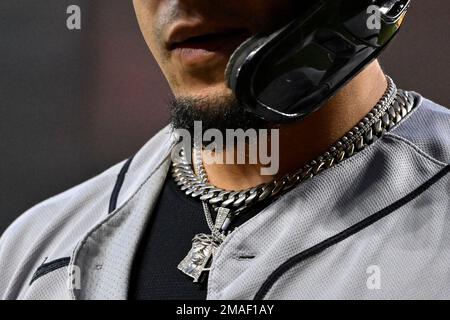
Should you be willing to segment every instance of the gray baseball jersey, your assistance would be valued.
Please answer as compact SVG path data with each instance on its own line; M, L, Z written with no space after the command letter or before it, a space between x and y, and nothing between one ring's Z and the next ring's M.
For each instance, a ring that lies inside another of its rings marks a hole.
M416 94L416 106L413 111L387 134L369 147L303 183L277 200L228 236L215 256L208 281L208 299L449 299L450 293L450 111ZM118 164L96 177L34 207L18 218L0 238L0 297L4 299L126 299L133 258L170 166L170 152L177 141L168 126L154 137L131 159Z

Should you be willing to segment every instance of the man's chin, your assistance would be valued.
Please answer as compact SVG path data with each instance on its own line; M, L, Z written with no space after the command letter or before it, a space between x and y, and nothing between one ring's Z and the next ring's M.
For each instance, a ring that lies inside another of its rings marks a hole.
M224 133L229 129L241 129L246 130L252 128L256 129L267 128L269 124L249 111L237 101L234 95L229 92L225 93L217 94L214 95L202 93L189 96L178 96L170 102L171 123L174 129L185 129L193 133L195 121L201 121L203 131L210 129L217 129Z

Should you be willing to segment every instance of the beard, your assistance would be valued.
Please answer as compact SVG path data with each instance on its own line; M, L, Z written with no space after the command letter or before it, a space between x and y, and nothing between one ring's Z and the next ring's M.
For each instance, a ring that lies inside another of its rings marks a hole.
M247 110L234 96L218 96L211 98L196 98L188 97L174 98L169 104L172 129L183 129L188 130L193 136L194 132L194 121L202 121L202 128L203 132L209 129L216 129L225 135L227 129L235 130L240 129L245 131L249 129L266 129L273 126L270 122L266 121Z

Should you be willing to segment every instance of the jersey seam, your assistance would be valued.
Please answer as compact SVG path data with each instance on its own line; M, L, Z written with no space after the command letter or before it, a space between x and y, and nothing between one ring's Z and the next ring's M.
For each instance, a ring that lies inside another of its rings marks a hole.
M402 142L411 148L423 157L431 161L436 164L441 166L444 167L450 164L442 161L432 156L426 152L410 140L394 133L387 133L386 136L398 141Z

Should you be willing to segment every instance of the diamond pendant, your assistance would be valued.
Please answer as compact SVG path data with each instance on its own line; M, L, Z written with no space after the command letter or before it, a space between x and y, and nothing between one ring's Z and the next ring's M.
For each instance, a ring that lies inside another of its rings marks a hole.
M179 263L178 268L181 271L186 275L192 278L194 283L201 283L206 277L207 272L209 271L213 256L219 247L220 243L213 235L199 234L194 237L192 241L192 247L186 257Z

